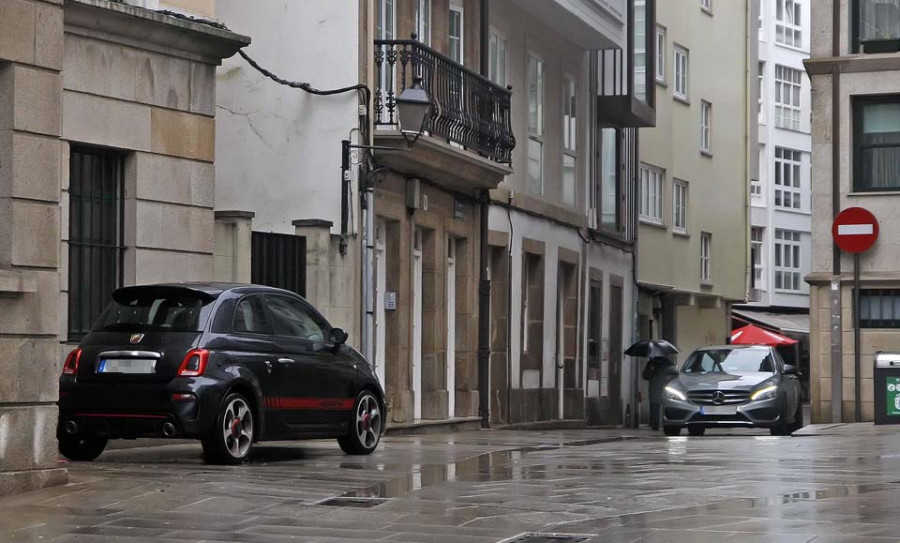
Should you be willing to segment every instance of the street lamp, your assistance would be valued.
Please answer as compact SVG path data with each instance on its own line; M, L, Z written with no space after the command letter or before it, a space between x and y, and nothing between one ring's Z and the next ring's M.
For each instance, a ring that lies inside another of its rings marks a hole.
M422 88L422 77L417 76L413 78L413 84L404 90L396 100L401 133L406 139L408 135L413 136L412 142L407 138L407 143L411 146L423 133L432 109L432 102L428 92Z

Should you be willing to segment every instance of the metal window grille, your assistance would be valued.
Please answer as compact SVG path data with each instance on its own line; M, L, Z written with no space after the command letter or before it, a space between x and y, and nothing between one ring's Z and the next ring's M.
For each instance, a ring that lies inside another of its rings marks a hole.
M78 341L87 334L109 300L114 289L121 285L122 277L123 226L123 179L124 157L121 153L99 149L73 147L70 154L69 223L69 268L68 337L69 341Z
M271 233L253 232L251 240L251 281L255 284L281 288L305 296L306 284L306 237L300 236Z
M860 289L860 328L900 328L900 289Z

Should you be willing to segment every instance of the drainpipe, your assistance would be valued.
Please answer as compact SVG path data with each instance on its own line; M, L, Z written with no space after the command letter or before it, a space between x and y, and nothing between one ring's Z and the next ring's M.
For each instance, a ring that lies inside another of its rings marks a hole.
M491 286L489 271L489 260L490 254L488 241L490 196L488 189L483 189L481 193L480 210L480 256L478 349L479 412L482 428L489 428L491 423L490 408L490 308ZM489 0L480 0L480 73L487 78L489 71Z

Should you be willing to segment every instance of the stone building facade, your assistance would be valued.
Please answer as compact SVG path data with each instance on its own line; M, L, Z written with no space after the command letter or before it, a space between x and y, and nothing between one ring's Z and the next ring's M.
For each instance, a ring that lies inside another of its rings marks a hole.
M873 363L876 352L900 352L897 315L900 266L898 256L897 211L900 200L900 171L896 168L897 140L900 129L900 34L898 3L866 0L825 0L815 3L811 25L813 29L810 58L805 63L812 82L812 177L815 181L812 197L812 269L806 280L810 284L811 408L813 423L871 421L875 417ZM832 240L832 223L839 211L851 207L867 208L880 223L880 237L872 248L860 255L860 325L858 349L854 332L853 255L840 251Z
M210 279L212 274L216 64L250 42L246 37L140 8L101 0L6 0L0 4L0 283L0 363L4 374L0 394L0 495L66 481L66 470L59 468L56 438L57 377L66 353L90 327L115 287L136 283Z

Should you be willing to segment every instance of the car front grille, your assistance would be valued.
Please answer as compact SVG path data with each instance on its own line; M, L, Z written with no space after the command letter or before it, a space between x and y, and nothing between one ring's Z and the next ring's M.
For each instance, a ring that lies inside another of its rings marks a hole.
M693 403L699 405L735 405L744 403L748 401L750 396L750 391L734 390L696 390L688 392L688 399Z

